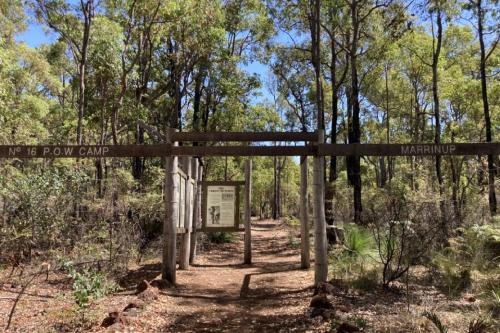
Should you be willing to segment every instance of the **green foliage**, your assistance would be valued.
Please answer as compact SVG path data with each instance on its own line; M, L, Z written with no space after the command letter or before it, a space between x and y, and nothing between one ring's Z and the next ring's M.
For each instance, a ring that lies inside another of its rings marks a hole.
M489 281L486 282L482 288L481 296L485 303L485 309L487 313L491 315L491 317L496 318L500 315L500 281L499 277L498 272L492 276Z
M297 238L292 235L289 235L288 244L288 246L292 249L299 249L301 247L301 243L300 239Z
M345 232L344 235L345 240L344 245L346 252L351 256L360 258L364 257L369 256L373 253L374 247L374 242L373 235L367 230L361 227L354 224L350 224L344 227Z
M472 265L480 269L484 269L498 267L498 263L500 262L500 224L486 224L484 225L474 225L471 227L466 229L462 229L463 235L460 248L463 252L467 259L471 261Z
M230 232L212 232L208 234L208 238L210 242L217 244L221 244L230 243L234 242L235 238L235 234Z
M344 234L345 242L339 247L332 248L330 252L330 265L334 273L340 273L347 277L352 274L356 275L358 274L362 276L365 272L366 266L375 264L374 257L376 254L376 249L373 236L369 231L362 227L352 224L344 226Z
M84 269L80 271L77 271L71 262L67 262L65 266L69 272L69 276L73 279L73 283L72 287L73 291L73 296L76 304L81 308L87 307L91 301L96 300L116 291L119 287L113 282L109 281L103 273L97 272L91 269Z
M432 264L439 274L440 282L439 280L439 285L446 294L451 297L457 296L470 287L472 283L470 268L462 265L460 260L456 253L454 253L452 249L448 248L440 252L437 252L433 257Z
M286 216L283 218L283 222L290 226L295 227L299 227L300 225L300 221L297 217L288 215L290 216Z

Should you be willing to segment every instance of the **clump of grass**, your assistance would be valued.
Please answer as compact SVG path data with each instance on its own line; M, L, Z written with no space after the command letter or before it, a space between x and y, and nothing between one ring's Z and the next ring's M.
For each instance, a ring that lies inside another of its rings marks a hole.
M368 230L356 225L349 225L344 228L344 243L340 246L333 247L330 252L330 260L333 272L338 274L340 273L347 283L360 290L372 290L378 283L377 270L373 267L376 263L374 259L377 251L373 236Z
M351 284L353 288L367 292L368 291L373 291L379 284L379 273L376 269L372 269L368 271L363 273L362 273L349 284Z
M448 331L448 327L443 324L437 314L433 312L426 311L421 315L423 316L430 320L438 330L441 333L447 333Z
M447 248L440 252L438 252L433 256L432 263L433 267L439 275L439 280L438 287L450 297L456 297L472 286L472 281L470 268L462 265L460 260L451 248Z
M468 332L469 333L483 333L487 332L487 330L493 326L489 319L487 318L477 318L469 323Z

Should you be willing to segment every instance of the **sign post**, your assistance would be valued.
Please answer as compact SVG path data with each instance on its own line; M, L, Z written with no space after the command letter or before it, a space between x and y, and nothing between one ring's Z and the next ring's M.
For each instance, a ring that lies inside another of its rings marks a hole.
M245 200L244 204L245 210L245 217L244 224L245 228L244 247L244 264L252 264L251 234L251 208L252 170L252 159L245 160Z
M165 187L164 191L165 203L165 217L163 227L163 238L164 236L163 253L162 277L174 285L176 282L176 232L179 215L178 196L178 185L176 179L178 176L178 158L175 156L169 156L165 158ZM170 136L169 134L167 137L167 143L172 143Z

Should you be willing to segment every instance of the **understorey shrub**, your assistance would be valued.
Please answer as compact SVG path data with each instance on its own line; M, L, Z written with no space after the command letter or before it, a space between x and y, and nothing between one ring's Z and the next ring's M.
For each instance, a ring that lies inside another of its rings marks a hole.
M90 268L84 268L80 270L76 269L71 262L67 262L64 266L68 270L68 274L73 280L72 288L73 292L73 297L75 302L79 308L86 308L92 300L96 300L105 296L118 290L118 285L112 281L108 280L105 274Z
M500 223L494 223L496 224L474 225L468 228L462 228L458 229L459 236L457 240L458 247L463 255L463 259L468 261L475 269L482 270L487 270L497 268L500 262Z
M301 241L297 238L292 235L289 235L288 244L289 247L293 249L299 249L301 245Z
M470 288L472 283L470 267L466 266L461 263L460 256L453 248L446 248L434 254L431 264L434 272L437 272L438 280L437 286L450 297L455 297L459 295L469 288Z
M208 236L209 242L213 243L218 244L232 243L235 239L235 237L234 233L228 232L213 232L208 234Z
M293 227L297 227L300 226L300 221L297 217L290 215L287 216L283 218L283 220L285 223L286 224Z
M388 288L392 282L396 281L407 274L411 266L421 263L433 247L438 226L437 219L439 215L436 211L435 203L421 202L406 199L405 194L401 193L392 197L393 193L386 193L374 199L369 207L371 211L371 220L369 225L373 233L378 252L378 256L382 267L382 283L384 288ZM376 206L377 200L380 205Z

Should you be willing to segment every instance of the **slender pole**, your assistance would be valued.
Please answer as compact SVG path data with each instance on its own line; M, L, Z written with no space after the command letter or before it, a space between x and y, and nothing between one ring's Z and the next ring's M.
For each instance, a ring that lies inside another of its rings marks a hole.
M178 173L178 158L175 156L166 156L165 161L165 216L163 228L163 232L164 242L163 249L162 278L174 284L176 283L176 227L179 214L178 205L178 185L176 180ZM167 131L167 143L175 145L170 139L170 131Z
M182 234L181 241L181 252L179 258L179 269L187 269L189 266L190 251L191 247L190 242L191 244L192 216L191 204L192 202L192 186L191 182L192 178L192 157L186 157L183 159L185 171L187 178L185 189L185 194L184 207L180 207L184 210L184 223L185 233Z
M306 269L310 268L310 248L309 225L309 216L307 206L308 173L307 162L307 156L301 156L300 163L301 176L300 181L300 212L301 234L301 268Z
M201 206L198 204L201 203L201 186L197 183L202 180L200 179L201 171L201 167L197 158L194 158L192 162L193 174L194 183L193 192L193 212L191 222L191 232L190 247L189 264L193 264L196 256L196 251L197 235L196 231L198 224L198 216L201 215Z
M314 241L315 255L315 283L323 282L327 282L328 272L327 243L326 234L326 226L324 200L324 156L314 156L314 176L313 180L314 196L314 215L315 237ZM319 131L319 139L321 143L323 139L323 131L321 128Z
M252 177L252 160L248 159L245 163L245 220L244 222L245 226L244 249L244 264L252 264L251 234L251 199Z

